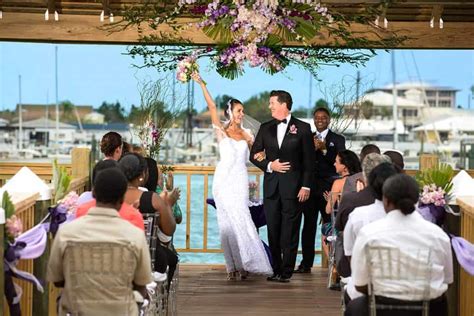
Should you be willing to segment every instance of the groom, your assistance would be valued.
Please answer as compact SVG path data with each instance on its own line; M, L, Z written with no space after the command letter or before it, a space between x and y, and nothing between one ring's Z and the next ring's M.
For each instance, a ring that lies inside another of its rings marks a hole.
M299 232L301 221L301 207L300 203L306 201L309 197L313 171L314 149L310 125L299 120L291 115L292 97L288 92L280 90L270 92L269 108L274 119L261 125L251 150L250 161L264 171L264 210L267 222L269 245L273 260L273 275L266 280L288 283L292 275L296 260L299 238Z

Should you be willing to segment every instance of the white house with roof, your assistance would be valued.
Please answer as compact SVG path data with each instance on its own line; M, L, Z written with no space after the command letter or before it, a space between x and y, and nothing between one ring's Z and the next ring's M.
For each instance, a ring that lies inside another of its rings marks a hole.
M459 89L443 86L438 86L425 82L407 82L396 83L397 95L403 97L427 104L431 108L456 108L456 93ZM383 87L370 90L367 92L376 91L382 91L392 94L393 84L389 84Z
M58 124L58 133L56 130L56 121L44 118L22 122L22 133L21 138L24 145L31 144L35 146L44 146L48 147L50 143L57 144L60 146L67 144L71 144L74 142L76 131L76 126L60 122ZM11 125L15 129L14 131L16 139L20 140L19 129L19 122Z

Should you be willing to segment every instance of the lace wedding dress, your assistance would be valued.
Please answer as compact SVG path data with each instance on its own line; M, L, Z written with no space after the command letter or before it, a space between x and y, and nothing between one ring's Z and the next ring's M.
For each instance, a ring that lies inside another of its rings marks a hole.
M226 263L227 272L240 271L244 270L252 273L263 274L272 274L272 269L264 248L251 217L248 205L249 204L248 176L246 164L250 153L246 140L237 141L229 137L221 130L216 127L220 156L220 160L217 164L213 181L213 195L216 205L221 242Z

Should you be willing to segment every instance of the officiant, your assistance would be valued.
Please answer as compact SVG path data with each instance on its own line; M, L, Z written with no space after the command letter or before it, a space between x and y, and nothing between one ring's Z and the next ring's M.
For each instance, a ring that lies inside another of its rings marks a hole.
M330 119L331 118L329 110L323 107L317 107L313 114L313 119L316 131L313 135L314 148L315 152L315 169L314 182L311 188L311 194L309 200L304 203L303 208L304 219L301 239L302 241L302 261L294 273L310 273L313 265L317 222L318 218L318 213L321 213L322 223L330 222L330 215L325 212L326 202L323 193L331 190L332 184L338 176L334 165L337 153L345 149L345 138L329 129Z

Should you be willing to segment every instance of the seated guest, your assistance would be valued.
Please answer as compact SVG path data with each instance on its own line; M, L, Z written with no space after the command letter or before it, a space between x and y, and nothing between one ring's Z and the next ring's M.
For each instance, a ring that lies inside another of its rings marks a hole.
M121 207L119 211L119 216L144 231L144 224L143 217L137 209L125 202L123 202ZM79 199L83 201L78 205L75 216L77 219L87 214L90 209L96 206L96 199L92 196L92 192L88 191L80 195ZM93 177L93 183L98 173L106 169L111 168L118 168L118 163L114 160L104 160L97 163L93 170L92 179ZM84 203L85 197L88 197L88 192L90 193L90 198Z
M357 207L367 205L374 203L375 199L375 195L372 188L365 185L368 181L368 176L373 169L380 164L384 162L391 162L389 158L385 156L375 153L371 153L366 156L362 162L362 176L364 183L364 189L359 192L348 192L344 194L344 197L341 201L338 209L338 213L336 218L336 222L335 226L338 231L343 231L345 227L350 213Z
M348 177L345 183L343 190L344 193L361 191L357 189L359 184L363 182L363 176L362 172L358 172L358 173L352 175ZM373 144L366 144L361 150L359 157L361 164L363 164L365 157L369 154L374 153L381 154L379 147Z
M384 155L389 156L393 164L397 166L400 170L404 171L404 161L403 156L400 152L392 150L391 150L384 152Z
M122 155L122 139L121 135L115 132L107 132L102 138L100 144L100 148L105 157L104 160L112 159L113 160L118 161Z
M327 201L326 208L326 213L328 214L332 213L333 209L338 206L342 192L342 188L347 177L353 174L360 172L361 168L359 160L356 154L349 150L344 150L337 153L334 165L336 171L340 177L334 181L331 188L331 192L324 192L324 197ZM329 259L329 248L327 244L327 236L331 235L333 227L333 222L322 223L321 229L321 233L323 241L322 246L323 250ZM337 273L333 273L334 283L336 283Z
M117 161L110 159L108 160L104 160L97 162L93 169L92 174L92 184L98 171L104 170L108 168L114 167L118 167L118 165ZM79 197L77 203L78 206L87 202L89 202L94 199L92 193L92 191L84 191Z
M144 186L148 191L155 192L159 194L165 189L164 179L163 174L158 167L157 163L154 159L149 157L145 157L148 167L148 174L146 182ZM178 203L175 203L172 209L173 215L177 224L180 224L182 221L182 213ZM167 186L171 186L168 190L172 190L172 183L172 178L168 177Z
M97 207L92 208L89 213L81 218L64 225L59 230L52 245L47 271L47 280L64 289L59 302L59 315L138 315L138 308L133 293L134 288L145 295L145 286L152 281L151 268L148 246L143 232L118 216L118 211L122 204L127 187L127 180L121 171L116 168L109 168L98 173L94 183L94 195L97 201ZM100 260L86 261L94 254L93 247L102 243L117 246L114 250L119 250L123 260L113 260L115 256L104 254ZM79 256L73 255L78 251L79 243L81 247Z
M334 165L337 173L340 177L333 182L330 193L326 191L324 195L327 201L326 208L326 213L329 214L331 213L338 196L342 193L345 182L348 176L361 172L361 165L359 159L355 153L349 150L343 150L338 153L336 157Z
M399 173L401 171L392 164L387 162L384 162L374 168L369 174L368 185L371 188L375 195L375 202L372 204L355 208L353 212L349 215L349 219L343 233L343 241L344 253L347 258L347 263L350 263L350 259L356 238L361 228L372 222L382 218L386 216L382 200L382 190L384 182L390 177ZM363 294L357 293L351 279L348 283L347 292L351 300ZM350 271L348 271L347 275L350 275Z
M144 192L138 188L145 185L148 172L148 166L146 160L138 154L134 153L130 153L122 158L119 162L119 166L126 176L128 183L128 188L125 197L125 202L132 203L137 203L139 211L144 214L149 213L159 213L159 217L158 228L159 228L158 237L161 243L156 249L155 268L157 272L164 273L169 265L168 277L168 281L171 281L175 269L178 261L177 254L168 248L168 244L172 241L172 237L176 228L176 223L171 210L173 206L179 198L179 190L175 190L171 192L163 191L159 196L156 192L150 191Z
M368 294L369 272L369 267L366 247L385 247L397 249L408 258L409 249L429 249L429 264L422 263L419 257L411 257L415 262L403 266L404 273L411 282L405 282L392 278L380 278L376 273L371 282L376 283L378 288L389 289L393 294L389 296L376 296L376 301L393 305L404 304L422 300L421 295L414 295L412 290L415 288L419 289L424 287L417 278L421 275L427 274L430 279L427 292L430 300L430 315L447 315L447 302L444 294L453 279L453 270L450 240L446 233L439 227L423 219L419 213L414 210L419 198L419 186L413 178L404 174L398 174L389 178L383 185L383 204L387 215L383 218L367 225L361 229L354 245L351 261L353 281L358 291L362 293ZM353 300L348 304L345 315L368 315L367 296ZM385 315L419 315L419 312L395 310L389 310L376 314ZM421 264L416 264L419 260Z
M344 230L344 251L346 256L350 257L352 254L352 250L357 236L361 228L372 222L382 218L386 216L382 200L383 195L382 190L384 182L390 177L399 173L399 169L392 164L385 161L374 168L369 175L368 184L374 193L375 197L374 203L369 205L357 207L350 213L349 218Z

